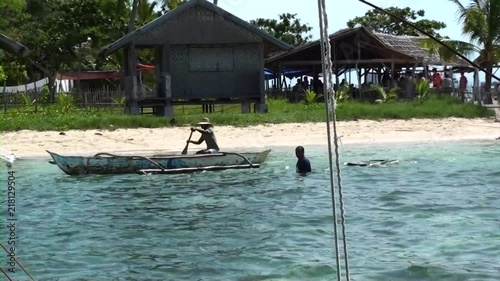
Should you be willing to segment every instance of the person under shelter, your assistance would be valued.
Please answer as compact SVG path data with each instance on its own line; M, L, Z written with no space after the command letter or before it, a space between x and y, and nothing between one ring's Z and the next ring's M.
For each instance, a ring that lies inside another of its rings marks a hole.
M203 150L197 151L196 154L204 154L219 153L219 147L217 143L216 137L214 133L214 129L208 118L203 118L201 122L197 123L201 128L191 128L192 131L196 131L202 134L198 141L193 141L189 140L188 142L194 144L199 145L205 142L207 146L207 148Z

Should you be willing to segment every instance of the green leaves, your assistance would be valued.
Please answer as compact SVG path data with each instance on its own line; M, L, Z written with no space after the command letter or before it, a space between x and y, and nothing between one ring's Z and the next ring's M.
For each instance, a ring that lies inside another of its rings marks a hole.
M0 6L1 10L2 9L22 10L25 5L26 5L26 1L24 0L2 0Z
M424 37L417 41L420 46L427 51L432 54L436 54L436 53L440 55L441 59L447 62L454 62L457 58L456 54L447 48L444 47L436 41L430 38ZM441 41L456 51L466 56L468 56L479 50L475 45L467 42L456 40L446 39L442 39Z
M397 94L398 88L396 87L394 87L387 92L386 91L381 85L377 84L372 84L371 87L374 90L378 93L381 98L376 100L377 103L387 103L392 102L397 100Z
M402 22L376 10L370 10L363 16L354 18L346 23L348 27L352 28L359 24L375 31L378 32L395 35L403 35L418 36L418 32ZM418 19L425 17L425 10L420 10L416 11L411 9L408 7L405 8L391 7L385 10L411 22L420 28L421 28L432 35L439 36L438 31L446 27L446 23L437 21L424 19Z
M31 51L29 59L42 66L47 70L42 76L52 76L58 71L70 71L93 70L97 68L95 64L97 51L103 46L124 35L130 13L130 0L27 0L23 1L17 0L10 0L2 4L4 17L0 17L0 25L8 36L26 45ZM9 85L23 84L25 79L21 71L17 71L16 64L29 65L28 61L23 61L19 58L2 56L2 65L7 76ZM112 66L107 66L105 61L103 67L110 69L117 69L121 65L111 61ZM30 81L39 77L34 76L35 72L26 73L31 75ZM152 5L147 9L152 10L156 6ZM14 1L18 4L13 6Z
M430 86L430 82L427 80L423 80L421 79L416 81L416 91L417 93L416 100L419 104L423 104L424 102L425 101L429 99L434 92L434 91Z
M304 101L307 104L312 104L317 102L319 98L319 96L314 91L310 90L306 90L305 92Z
M284 13L279 16L279 20L273 19L266 19L260 18L250 21L251 24L256 26L260 28L271 35L287 43L294 46L303 44L308 42L312 37L312 35L308 34L312 29L309 25L301 23L299 19L297 18L297 14Z
M5 80L7 77L3 70L3 68L0 64L0 82L6 81Z
M465 6L458 0L449 0L456 4L458 19L461 23L463 33L471 39L471 42L477 45L476 49L479 53L478 61L481 66L486 68L487 72L492 72L494 64L500 62L500 0L470 0L469 6ZM490 74L486 74L486 84L491 85L492 76Z

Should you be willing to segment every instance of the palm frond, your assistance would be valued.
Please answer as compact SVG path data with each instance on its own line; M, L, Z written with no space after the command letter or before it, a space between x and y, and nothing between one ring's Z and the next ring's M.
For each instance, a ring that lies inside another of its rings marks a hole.
M465 35L469 36L472 41L485 43L488 39L487 38L489 32L488 29L488 19L486 14L484 14L482 10L476 7L468 8L463 20L463 24L462 33Z
M455 60L457 56L454 52L443 46L439 43L431 38L422 38L417 41L420 46L421 47L431 54L439 54L440 58L445 61L449 61L450 62ZM457 52L465 56L469 56L474 53L480 50L478 47L471 43L457 40L446 39L441 41Z
M371 88L375 91L379 94L384 101L387 97L387 94L385 90L381 85L377 84L373 84L372 83Z
M462 21L465 17L466 7L458 0L449 0L458 6L456 7L458 8L456 12L457 19L458 21Z

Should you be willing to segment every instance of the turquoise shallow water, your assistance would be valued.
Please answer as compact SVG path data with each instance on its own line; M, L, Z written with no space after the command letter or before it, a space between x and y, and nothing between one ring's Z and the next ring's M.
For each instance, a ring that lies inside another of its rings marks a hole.
M17 205L17 253L22 263L37 280L318 280L336 280L332 213L326 147L305 147L315 173L304 177L295 175L293 148L275 148L263 168L256 170L240 170L169 176L142 176L136 175L71 177L44 161L20 161L16 163ZM500 280L500 142L456 143L441 144L348 145L342 148L342 162L395 157L401 161L400 165L372 168L342 166L351 280L374 280ZM2 243L6 244L6 169L2 167ZM6 256L1 254L1 266L6 269ZM26 280L17 272L15 280Z

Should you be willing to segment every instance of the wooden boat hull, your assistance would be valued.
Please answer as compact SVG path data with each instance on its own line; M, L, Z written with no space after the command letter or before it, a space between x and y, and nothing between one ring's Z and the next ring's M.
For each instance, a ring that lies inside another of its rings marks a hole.
M96 155L92 157L76 156L63 156L53 152L47 151L54 160L49 162L56 165L64 172L69 175L98 174L116 174L139 173L143 171L163 171L164 174L170 171L177 173L197 171L201 170L205 167L209 170L231 169L242 168L250 168L257 167L266 160L271 150L264 150L266 151L251 153L225 153L194 155L159 155L150 157L134 156L123 156L104 153Z

